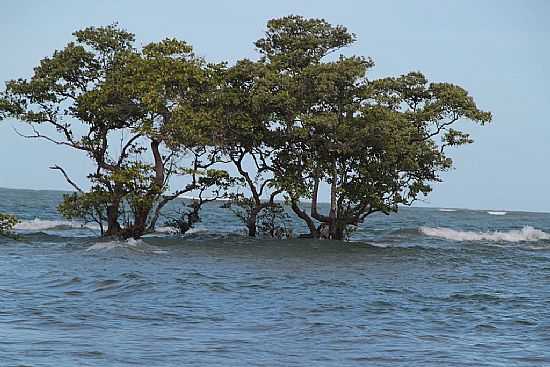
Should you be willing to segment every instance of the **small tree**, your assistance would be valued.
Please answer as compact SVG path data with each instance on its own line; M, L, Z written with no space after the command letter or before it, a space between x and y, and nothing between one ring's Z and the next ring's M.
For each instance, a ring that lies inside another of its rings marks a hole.
M200 211L203 205L210 202L222 199L227 199L229 195L228 190L235 184L235 178L231 177L226 171L214 169L209 169L201 173L195 185L200 189L196 190L199 194L188 204L183 204L184 208L178 210L175 216L169 216L164 225L175 229L178 234L183 235L193 227L197 223L201 221L200 215ZM207 189L210 196L206 197Z
M258 217L258 226L259 232L271 238L281 239L286 238L292 238L292 230L290 218L283 205L279 203L274 203L272 206L262 209Z
M254 236L260 235L275 238L292 238L292 232L290 224L290 217L286 212L283 205L279 203L273 203L269 205L263 202L259 211L257 205L253 198L244 197L241 194L233 197L229 207L235 216L237 216L246 227L250 235L250 228L254 227Z
M15 238L15 234L13 231L14 226L19 222L17 218L15 216L6 214L0 213L0 237L2 237Z
M107 217L106 213L111 201L107 193L100 190L94 190L85 193L84 192L65 194L64 193L62 202L58 206L58 210L64 218L71 220L82 220L85 224L90 223L96 223L99 227L101 236L104 236L105 232L105 224Z

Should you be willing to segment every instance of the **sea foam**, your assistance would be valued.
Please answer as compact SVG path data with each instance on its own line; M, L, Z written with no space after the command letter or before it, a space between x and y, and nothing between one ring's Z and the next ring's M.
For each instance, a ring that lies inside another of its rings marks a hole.
M550 239L550 234L530 226L524 226L521 230L499 231L478 232L474 231L464 231L441 227L419 227L420 232L427 236L436 237L457 241L493 241L516 242L529 241L546 240Z
M160 233L173 234L177 234L178 232L176 228L172 227L165 226L155 227L155 233Z
M24 230L28 231L37 230L39 231L44 230L67 229L79 229L84 228L93 229L95 230L100 228L96 225L90 224L85 224L77 222L58 220L48 220L36 218L32 220L24 220L18 223L14 228L17 230Z
M175 235L179 233L179 232L176 228L167 226L158 226L160 227L156 227L154 233L159 234L164 234ZM189 234L198 233L208 232L208 229L202 226L196 226L198 227L193 227L188 230L185 234Z
M101 242L97 242L86 250L87 251L110 250L117 248L135 248L145 243L141 240L138 240L131 238L126 240L117 240Z

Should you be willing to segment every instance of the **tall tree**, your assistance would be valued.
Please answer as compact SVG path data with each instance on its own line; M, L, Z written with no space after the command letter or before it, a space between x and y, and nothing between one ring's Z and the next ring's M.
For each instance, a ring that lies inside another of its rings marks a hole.
M268 29L265 37L255 43L262 56L259 61L241 60L234 66L225 70L223 87L218 95L219 119L220 123L217 128L220 132L218 143L222 146L228 163L233 165L241 178L242 183L249 195L241 194L234 200L240 208L236 210L248 229L249 236L256 236L259 216L272 216L282 214L280 205L276 201L284 191L283 187L278 187L274 184L283 177L286 165L279 166L275 164L275 152L285 141L287 137L281 134L281 125L276 115L282 115L290 120L311 102L301 83L295 82L302 77L298 72L318 60L325 55L352 41L354 36L348 33L344 27L332 27L323 20L306 20L298 16L291 16L280 19L274 19L268 22ZM322 42L309 36L313 30L324 35ZM305 37L295 37L298 33Z
M267 36L256 43L266 63L278 73L280 82L278 89L286 99L277 115L282 137L272 165L278 169L277 187L285 191L293 210L308 226L311 236L334 239L344 239L348 229L362 223L368 215L377 212L389 213L398 210L399 205L410 205L421 195L426 195L431 189L430 183L440 181L440 173L452 167L452 160L444 154L448 147L472 143L468 134L453 127L463 118L486 124L491 118L491 114L478 109L473 99L461 87L447 83L429 83L421 73L415 72L399 77L368 81L367 72L374 64L369 58L341 56L333 61L324 59L327 55L353 42L355 37L342 26L332 26L323 20L311 19L291 16L268 22ZM321 213L318 206L319 191L323 185L328 188L330 204L327 213ZM300 204L300 199L312 200L308 213Z

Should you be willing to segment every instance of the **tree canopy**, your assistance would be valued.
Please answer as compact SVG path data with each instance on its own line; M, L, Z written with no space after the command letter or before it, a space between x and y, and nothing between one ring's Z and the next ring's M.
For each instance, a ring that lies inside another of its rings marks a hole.
M161 207L176 196L201 188L203 184L217 184L201 177L224 179L218 171L208 170L216 156L201 142L196 141L189 127L209 118L205 103L210 89L210 66L192 54L192 47L181 41L170 39L148 44L140 50L133 48L134 35L114 25L96 28L92 27L74 33L76 41L68 44L63 50L54 52L53 56L42 60L31 78L8 81L1 99L2 109L6 115L27 123L32 129L25 137L46 140L85 153L95 165L95 170L87 176L92 188L87 193L76 184L58 164L52 168L60 171L78 193L66 197L59 210L67 217L93 220L100 225L102 234L126 237L139 237L155 225ZM171 193L167 193L169 180L173 174L184 174L191 177L190 184ZM186 155L193 156L191 167L178 167L177 160Z
M139 49L134 46L135 36L117 26L91 27L74 33L75 41L41 61L30 79L10 80L0 95L0 119L10 117L26 123L31 129L23 136L33 139L43 139L87 155L96 168L87 176L91 190L82 190L61 166L54 166L77 191L67 196L59 208L65 217L97 222L103 235L137 238L153 229L165 204L184 193L200 193L198 201L190 206L189 218L179 218L180 228L188 229L195 223L206 192L211 193L210 199L230 196L251 237L256 236L258 224L269 234L290 232L273 224L285 215L281 200L286 202L294 214L304 222L313 238L345 239L349 231L363 223L368 215L377 212L389 214L429 193L433 183L441 180L441 173L453 167L447 149L474 142L468 134L456 126L463 119L483 124L491 121L491 114L479 109L466 90L454 84L429 82L422 73L414 71L404 75L371 80L367 76L374 63L369 57L335 55L339 50L352 44L357 37L342 26L334 26L323 20L293 15L268 21L265 36L254 43L260 57L256 60L242 59L233 64L212 64L196 56L188 43L173 38L151 43ZM329 212L321 213L318 203L322 187L329 189ZM171 189L170 178L176 175L186 176L188 184Z

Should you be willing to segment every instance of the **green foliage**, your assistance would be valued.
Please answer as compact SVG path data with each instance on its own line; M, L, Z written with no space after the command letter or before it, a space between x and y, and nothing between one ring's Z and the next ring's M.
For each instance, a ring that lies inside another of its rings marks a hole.
M334 26L322 19L310 19L292 15L268 21L266 35L254 44L262 57L257 61L243 59L233 65L208 63L194 54L191 45L173 38L151 43L138 50L134 45L134 35L114 24L104 27L91 27L74 33L75 41L41 61L30 78L8 81L0 97L0 119L10 117L27 123L32 130L26 137L48 140L86 154L95 166L88 179L92 189L85 193L57 166L78 193L66 196L59 208L65 217L98 222L105 234L136 238L153 229L164 205L184 193L196 193L198 202L182 213L174 224L183 233L200 219L198 214L202 204L214 198L234 197L238 213L253 237L259 232L278 237L288 236L286 212L275 200L283 195L295 214L306 223L313 237L343 239L371 213L393 213L403 205L410 205L430 192L432 184L441 180L441 173L453 168L447 149L474 142L469 134L459 128L461 121L469 120L482 125L491 121L491 114L480 109L465 89L454 84L429 82L422 73L415 71L400 76L377 79L366 78L374 63L368 56L327 57L355 41L355 35L342 26ZM330 210L324 214L317 209L318 195L324 186L330 193ZM171 176L184 175L190 183L168 194ZM43 135L43 125L55 128L56 136ZM312 200L311 210L306 211L299 205L302 200ZM231 165L237 176L231 176L221 164Z
M111 200L108 192L99 190L96 189L85 193L78 193L64 194L62 202L58 206L59 213L65 218L71 220L81 220L85 223L97 223L100 227L101 235L105 234L104 223L107 217L107 208Z
M307 223L314 237L343 239L350 226L357 226L370 214L378 211L386 213L397 211L400 205L409 205L431 191L431 183L440 181L440 173L452 168L452 160L445 155L446 148L471 143L470 135L450 126L465 118L483 124L491 120L491 114L478 109L473 99L461 87L447 83L431 83L419 72L413 72L399 77L374 80L367 79L367 71L375 65L369 58L340 56L336 61L324 61L324 57L334 50L350 44L354 38L342 27L333 27L320 20L308 20L292 16L270 21L266 37L255 43L264 57L262 61L275 76L269 76L275 82L271 89L276 90L280 108L273 113L278 126L269 130L278 134L278 140L271 140L271 167L275 172L273 186L286 192L295 213ZM324 185L330 188L330 211L324 214L317 211L318 189ZM310 213L306 213L298 204L301 199L311 199L313 203Z
M62 168L55 166L79 193L66 197L59 210L68 218L94 221L106 226L105 234L126 237L138 237L155 225L159 207L181 194L206 186L211 187L218 179L209 177L166 196L170 178L177 173L181 158L190 154L196 156L191 165L192 170L206 169L217 162L217 154L196 154L196 150L207 151L205 135L199 134L198 126L213 119L208 97L216 88L216 78L212 76L218 65L207 65L193 54L191 46L181 40L169 39L145 45L141 50L134 48L134 35L113 24L105 27L90 27L74 33L75 41L40 62L30 79L18 79L7 82L5 91L0 94L0 118L12 117L28 124L32 131L25 137L45 140L85 153L96 166L88 176L92 191L85 193L72 181ZM45 135L43 125L53 127L58 134Z
M322 19L307 19L300 16L291 15L282 18L274 19L268 21L265 37L257 41L255 45L261 54L267 59L273 62L279 62L286 67L291 68L301 68L313 63L319 62L325 55L338 49L347 46L355 41L355 35L348 32L346 28L342 26L333 26Z
M264 208L259 212L257 220L259 233L260 233L271 238L283 239L284 238L292 238L292 228L289 214L285 210L284 206L278 203L274 203Z
M291 220L283 205L278 203L262 203L259 207L256 203L253 198L248 198L241 195L236 195L228 206L235 216L240 219L245 226L250 229L251 224L256 229L255 235L259 234L265 237L275 238L279 239L292 237Z
M15 217L15 216L7 214L0 213L0 237L5 237L14 238L16 237L14 232L13 231L14 226L20 221Z
M121 50L128 50L132 48L132 45L135 40L135 35L119 28L117 23L112 24L104 27L90 27L74 32L73 34L78 42L100 52L104 55L107 55L115 53Z

